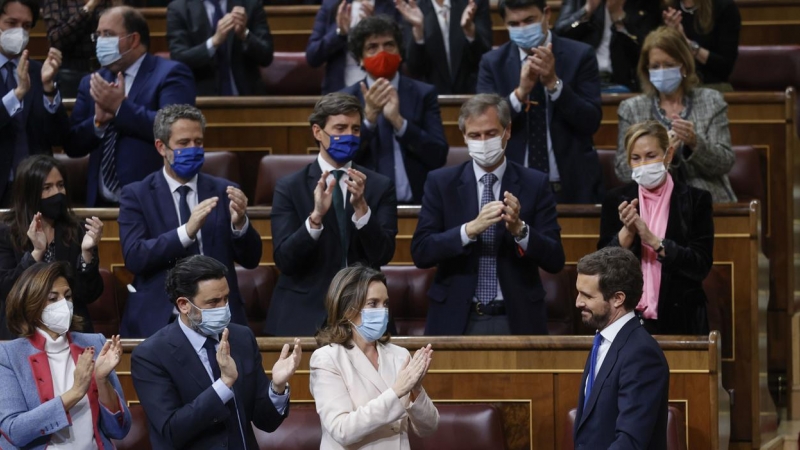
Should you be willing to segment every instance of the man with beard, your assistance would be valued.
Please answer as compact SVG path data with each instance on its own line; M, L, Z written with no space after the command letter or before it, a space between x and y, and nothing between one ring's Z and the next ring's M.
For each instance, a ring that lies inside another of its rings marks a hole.
M575 448L619 448L666 449L666 435L669 380L669 368L663 353L658 344L644 328L636 317L634 310L642 294L643 278L640 263L633 253L619 247L608 247L583 257L578 264L576 307L580 309L584 324L597 329L592 349L585 368L579 393L579 400L573 433Z

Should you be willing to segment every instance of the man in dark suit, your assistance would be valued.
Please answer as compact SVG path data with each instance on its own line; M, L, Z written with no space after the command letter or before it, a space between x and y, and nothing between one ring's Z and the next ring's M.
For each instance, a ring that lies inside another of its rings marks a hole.
M122 319L121 335L127 337L147 337L171 321L177 313L167 300L164 290L164 280L167 271L181 258L195 254L201 254L213 257L227 266L230 291L230 308L234 323L247 325L247 321L234 267L234 262L251 269L259 264L263 248L259 235L246 216L247 198L234 182L199 173L204 160L203 141L205 119L197 108L187 105L172 105L163 109L157 114L154 127L155 145L163 160L163 168L139 181L122 188L118 221L125 265L135 276Z
M607 247L582 258L578 263L576 287L578 292L576 304L585 325L597 329L592 349L586 364L579 392L578 406L574 429L575 448L634 449L666 450L669 379L669 368L665 357L658 344L640 323L634 312L642 294L643 280L640 262L631 251L618 247Z
M547 173L558 203L599 203L602 199L602 172L592 138L599 127L602 115L599 78L596 57L588 45L555 36L548 29L550 11L544 0L500 0L499 11L509 30L511 41L483 56L480 65L477 92L499 93L508 98L512 107L513 131L507 150L508 158L515 162Z
M562 269L565 259L561 242L555 202L546 176L540 172L526 168L505 157L504 150L511 134L511 114L506 100L495 94L478 94L462 105L459 123L473 161L431 172L427 180L417 227L411 243L411 253L416 266L421 268L438 267L435 279L428 292L430 300L425 334L436 335L473 335L548 334L545 295L539 275L539 267L553 274Z
M661 24L661 12L659 2L650 0L563 0L559 15L553 31L560 36L589 44L595 50L604 93L636 92L640 90L636 72L642 43L648 34Z
M9 196L17 165L28 156L35 154L52 154L52 145L61 145L61 140L68 131L67 114L61 102L61 98L54 80L61 65L61 53L58 49L50 48L45 64L30 60L26 47L29 30L33 28L39 16L39 4L31 0L1 0L0 5L0 34L5 34L5 39L0 40L0 126L0 206L8 208L10 201Z
M198 96L210 96L263 95L267 91L261 79L259 67L267 67L272 62L274 49L273 41L261 1L253 0L176 0L169 3L167 10L167 38L171 59L185 64L193 70Z
M144 178L162 165L162 159L153 148L153 124L156 113L162 107L173 104L195 104L194 83L191 72L184 64L156 57L148 53L150 38L147 22L141 12L129 7L116 7L105 11L99 20L96 37L99 63L105 68L82 78L71 118L70 135L64 146L65 152L72 157L90 156L88 174L87 207L114 205L118 204L121 187Z
M267 334L279 336L312 336L327 318L324 301L330 282L340 269L349 265L361 264L377 269L389 262L394 255L397 230L397 201L391 179L352 163L352 159L359 146L363 109L355 97L340 93L334 93L321 97L309 119L320 151L318 159L301 170L278 181L273 202L271 220L275 263L281 273L271 301L265 330Z
M343 92L356 96L364 104L365 116L361 134L364 145L354 161L394 180L398 202L417 204L421 201L423 188L428 172L443 166L446 162L448 147L444 133L436 89L432 86L403 76L398 71L402 57L402 35L399 25L386 16L377 16L364 19L351 31L348 46L350 51L367 70L366 79L344 89Z
M409 44L406 53L406 59L410 73L435 86L439 95L470 94L475 93L479 63L483 54L491 50L492 42L492 32L488 0L422 0L408 3L404 0L398 3L400 12L407 23L411 25L413 41Z
M375 14L384 14L394 18L398 22L402 19L394 4L394 0L381 0L352 2L352 0L324 0L316 16L312 33L306 48L306 57L308 64L312 67L319 67L325 64L325 75L322 85L322 94L338 91L363 79L366 74L355 58L349 54L347 49L348 35L352 27L365 17L369 17Z
M299 365L303 354L297 338L291 355L287 343L272 370L272 382L265 375L258 345L252 332L248 327L230 323L228 290L225 265L209 257L196 255L182 260L168 273L166 286L171 302L180 313L179 318L136 347L131 358L131 373L136 391L148 418L150 440L154 449L178 448L203 450L214 448L241 450L259 448L251 426L269 432L276 430L289 413L289 392L288 381Z

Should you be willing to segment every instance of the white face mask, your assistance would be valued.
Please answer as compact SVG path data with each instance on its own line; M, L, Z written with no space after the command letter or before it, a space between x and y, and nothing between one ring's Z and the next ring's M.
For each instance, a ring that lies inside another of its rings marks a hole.
M19 26L15 28L12 28L0 33L0 46L6 54L14 56L21 54L24 49L27 45L29 40L29 32Z
M491 167L501 160L504 154L504 148L502 142L505 132L500 136L484 140L466 140L470 157L481 167Z
M632 179L640 186L646 189L652 189L661 185L664 181L667 174L667 170L663 160L640 165L632 168Z
M72 320L73 312L73 303L63 298L46 306L42 313L41 322L50 330L61 336L69 330Z

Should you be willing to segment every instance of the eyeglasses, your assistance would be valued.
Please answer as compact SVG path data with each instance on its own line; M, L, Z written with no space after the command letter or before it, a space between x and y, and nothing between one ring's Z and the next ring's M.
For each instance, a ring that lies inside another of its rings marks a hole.
M102 38L111 37L118 37L107 31L103 31L105 32L95 32L90 35L92 43L96 43L98 39L99 38L104 37ZM130 34L123 36L119 37L120 40L128 37L132 35L134 33L130 33Z

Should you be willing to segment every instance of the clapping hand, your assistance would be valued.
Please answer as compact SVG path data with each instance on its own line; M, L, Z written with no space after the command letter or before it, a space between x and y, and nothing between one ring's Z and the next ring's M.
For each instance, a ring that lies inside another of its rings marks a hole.
M470 40L475 38L475 21L474 23L475 15L477 10L477 6L474 0L469 0L467 6L464 10L462 14L460 25L466 36Z
M106 342L103 347L95 362L95 378L98 383L105 381L113 369L115 369L121 360L122 348L119 335L113 335L111 340Z
M55 90L54 79L60 68L62 63L62 54L60 50L56 48L50 48L47 57L42 66L41 75L43 86L45 91L51 92Z
M693 149L697 144L697 137L694 128L693 122L681 119L679 115L674 115L672 119L672 127L671 131L674 131L676 137L685 144Z
M332 197L336 182L335 178L328 182L326 181L330 173L329 171L324 171L317 183L314 192L314 209L311 214L309 219L313 229L315 224L321 224L322 219L329 209L332 203Z
M272 382L273 388L277 393L282 394L288 381L298 368L302 358L302 350L299 339L295 337L293 350L290 354L290 344L284 344L279 358L274 365L272 369Z
M351 195L350 197L350 201L354 208L357 219L359 219L367 213L368 207L364 196L366 181L366 175L356 169L351 168L347 170L348 179L344 180Z
M665 25L674 28L680 32L684 37L686 37L684 31L682 23L682 13L680 10L670 7L662 12L662 18Z
M352 9L351 4L346 1L348 0L342 0L337 10L336 23L341 35L345 35L349 32L351 20Z
M17 86L14 91L14 94L20 102L23 98L26 95L30 88L29 61L29 55L28 50L24 50L21 55L16 69L18 81Z
M233 226L235 230L241 230L244 226L246 222L246 212L248 200L244 193L239 189L229 185L226 190L230 203L229 209Z
M398 373L395 383L392 388L397 396L401 398L409 394L412 390L416 388L418 384L424 376L430 363L430 345L418 351L414 354L413 358L409 356L406 360Z
M238 377L238 371L235 362L231 356L230 349L230 344L228 340L229 332L227 328L223 331L217 351L216 357L220 370L221 374L220 378L227 387L232 388L233 385Z
M125 81L123 73L119 72L115 83L110 83L105 80L97 73L91 74L90 81L90 94L94 101L105 111L110 114L115 115L121 104L125 98Z
M98 217L94 216L86 219L85 228L86 232L81 245L81 250L85 252L93 249L97 247L102 237L104 224Z
M27 233L27 235L33 247L32 256L38 263L42 260L48 244L46 234L43 229L42 224L42 215L40 212L35 214L29 226Z
M638 199L635 199L630 202L624 200L618 207L620 219L626 229L632 234L637 234L637 228L635 225L635 221L638 216Z
M428 344L427 346L420 349L415 352L415 357L416 354L421 352L426 354L426 362L423 371L414 387L412 389L412 393L414 397L418 396L421 392L422 388L422 382L429 368L432 361L432 357L433 351L431 344Z
M421 10L418 6L415 0L395 0L395 6L398 12L402 15L404 19L412 28L412 33L415 40L420 41L424 39L424 16Z
M368 89L363 81L359 84L365 104L365 119L374 125L377 121L378 115L384 111L384 107L389 101L393 88L390 82L383 78L379 78Z

